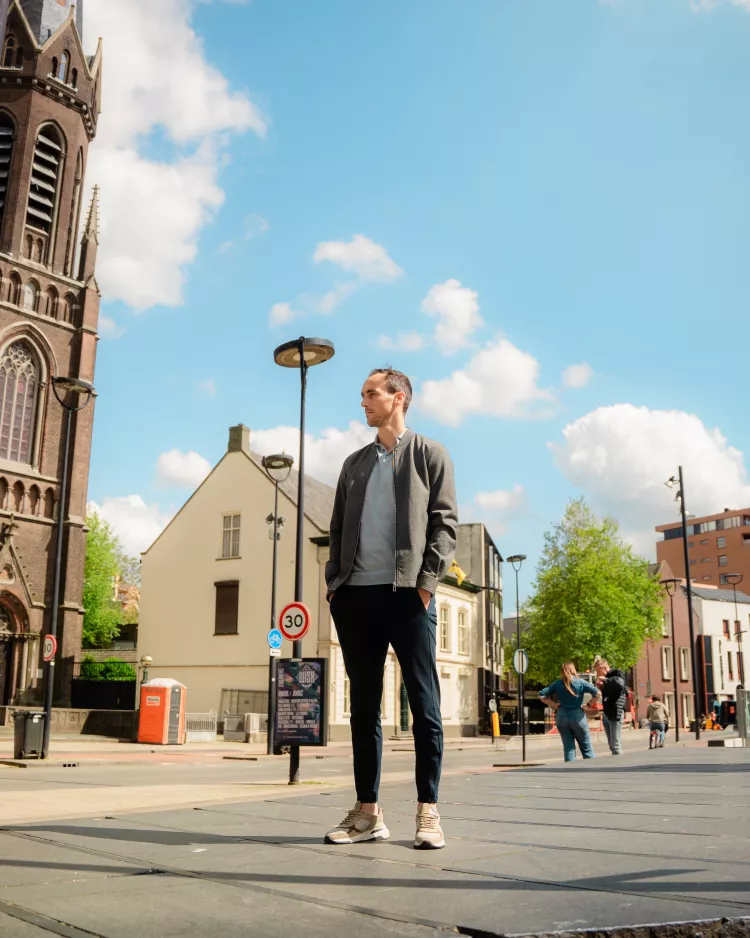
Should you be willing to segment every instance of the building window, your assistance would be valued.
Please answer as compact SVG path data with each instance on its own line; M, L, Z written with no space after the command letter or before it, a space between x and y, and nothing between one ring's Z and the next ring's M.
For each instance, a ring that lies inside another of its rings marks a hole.
M737 651L737 664L738 680L744 685L745 678L744 669L744 653L741 651Z
M723 633L724 637L728 639L731 638L729 620L723 620L722 624L723 628Z
M39 367L35 356L27 343L20 341L6 347L0 358L0 457L16 462L30 463L32 458L33 434L35 425L39 387Z
M726 547L726 537L724 536L720 536L722 537L717 537L717 545L716 543L717 548L721 549Z
M713 578L709 575L704 575L702 578L703 581L709 581Z
M2 67L7 68L20 67L23 60L23 53L21 48L17 47L15 36L9 35L5 42L2 60Z
M700 541L700 545L708 545L709 541L708 539L703 539Z
M741 624L738 620L734 620L734 627L735 631L734 636L735 639L740 640L741 632Z
M727 651L727 656L728 678L730 682L734 680L733 652Z
M672 649L668 646L663 646L661 650L662 666L662 676L663 680L670 680L672 677Z
M711 558L709 557L704 557L702 558L701 559L701 563L709 563L711 562Z
M719 555L718 560L719 567L720 566L727 566L728 564L728 559L727 555Z
M674 692L664 692L664 703L667 711L670 717L670 722L676 722L676 715L674 703Z
M238 615L239 581L234 581L216 582L215 635L238 634Z
M450 607L446 605L440 606L440 652L450 653Z
M235 558L239 558L240 554L240 514L229 514L223 516L222 559Z
M36 312L38 310L39 296L39 286L35 281L31 280L25 285L23 292L23 308L27 310Z
M51 125L45 125L38 133L34 150L27 208L26 225L35 233L42 233L47 240L42 242L44 256L38 259L44 264L51 255L50 245L54 239L54 228L57 216L58 193L64 157L62 139L57 130Z
M466 608L458 610L458 653L462 655L469 655L469 641L468 616Z
M346 676L344 677L343 692L343 715L350 715L351 711L351 686L350 679Z
M670 612L665 611L663 614L662 635L663 637L667 637L671 635L671 616Z
M696 560L694 559L690 559L689 562L690 565L694 565L696 562Z
M689 650L686 646L679 649L680 673L680 681L689 681L690 666L689 655Z
M0 222L2 221L10 175L14 136L14 126L8 114L0 111Z
M55 77L62 82L67 82L70 62L70 58L69 53L66 51L61 54L58 68Z

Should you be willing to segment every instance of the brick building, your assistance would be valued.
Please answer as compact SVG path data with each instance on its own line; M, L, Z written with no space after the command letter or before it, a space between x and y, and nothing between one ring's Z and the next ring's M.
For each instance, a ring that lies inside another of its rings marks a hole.
M81 0L75 7L70 0L17 0L11 3L0 50L0 706L35 701L42 695L40 637L48 631L55 556L55 526L61 511L64 525L56 700L66 702L73 662L80 652L85 534L84 524L94 404L73 417L69 463L68 504L59 505L63 455L64 410L52 391L51 378L67 375L93 382L100 296L94 274L98 242L96 194L89 210L84 235L79 246L82 193L89 145L95 135L100 101L101 47L93 57L85 56L81 42Z
M726 579L726 574L742 574L743 589L750 589L750 508L736 510L726 509L720 513L688 519L688 550L691 581L701 586L706 585L720 587L732 583ZM684 553L681 522L659 525L655 529L663 538L657 542L657 561L667 563L677 576L685 576Z

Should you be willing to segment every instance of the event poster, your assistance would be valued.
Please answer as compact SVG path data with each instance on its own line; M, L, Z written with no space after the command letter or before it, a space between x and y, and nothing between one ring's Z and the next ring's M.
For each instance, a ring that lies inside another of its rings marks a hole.
M324 746L327 742L326 697L326 669L327 659L317 658L277 659L275 745Z

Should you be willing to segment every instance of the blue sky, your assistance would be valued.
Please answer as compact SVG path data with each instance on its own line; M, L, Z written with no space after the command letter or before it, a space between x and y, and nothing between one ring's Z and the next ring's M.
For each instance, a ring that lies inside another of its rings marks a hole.
M503 553L527 553L522 586L527 590L546 530L573 496L584 494L600 512L611 512L641 551L653 554L652 525L677 517L663 480L684 463L691 510L701 512L750 505L743 456L749 441L743 397L741 348L747 344L748 162L750 147L750 3L631 0L559 2L548 0L417 0L354 4L346 0L187 3L182 0L143 3L142 45L145 62L151 41L163 57L148 96L129 91L116 77L109 110L106 89L99 172L102 187L104 334L97 361L97 408L90 495L133 547L141 547L187 496L194 481L223 455L229 424L246 422L262 450L287 444L297 419L298 383L271 361L274 345L303 333L332 338L337 357L310 375L311 466L324 476L360 441L359 386L368 369L387 360L412 375L418 396L408 421L413 428L445 443L454 457L463 519L485 520ZM107 51L118 62L120 24L99 0L93 6ZM121 193L122 175L105 169L135 151L134 184ZM157 218L142 256L132 245L133 228ZM163 41L164 16L179 13L176 48ZM150 178L181 180L169 202L165 187L145 184ZM274 316L302 315L272 328L271 310Z

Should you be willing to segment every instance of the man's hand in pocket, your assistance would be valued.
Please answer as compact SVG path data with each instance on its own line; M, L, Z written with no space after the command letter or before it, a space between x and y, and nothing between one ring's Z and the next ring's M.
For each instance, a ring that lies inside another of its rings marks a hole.
M430 591L424 588L418 588L419 595L424 605L425 609L428 609L432 598L432 595Z

